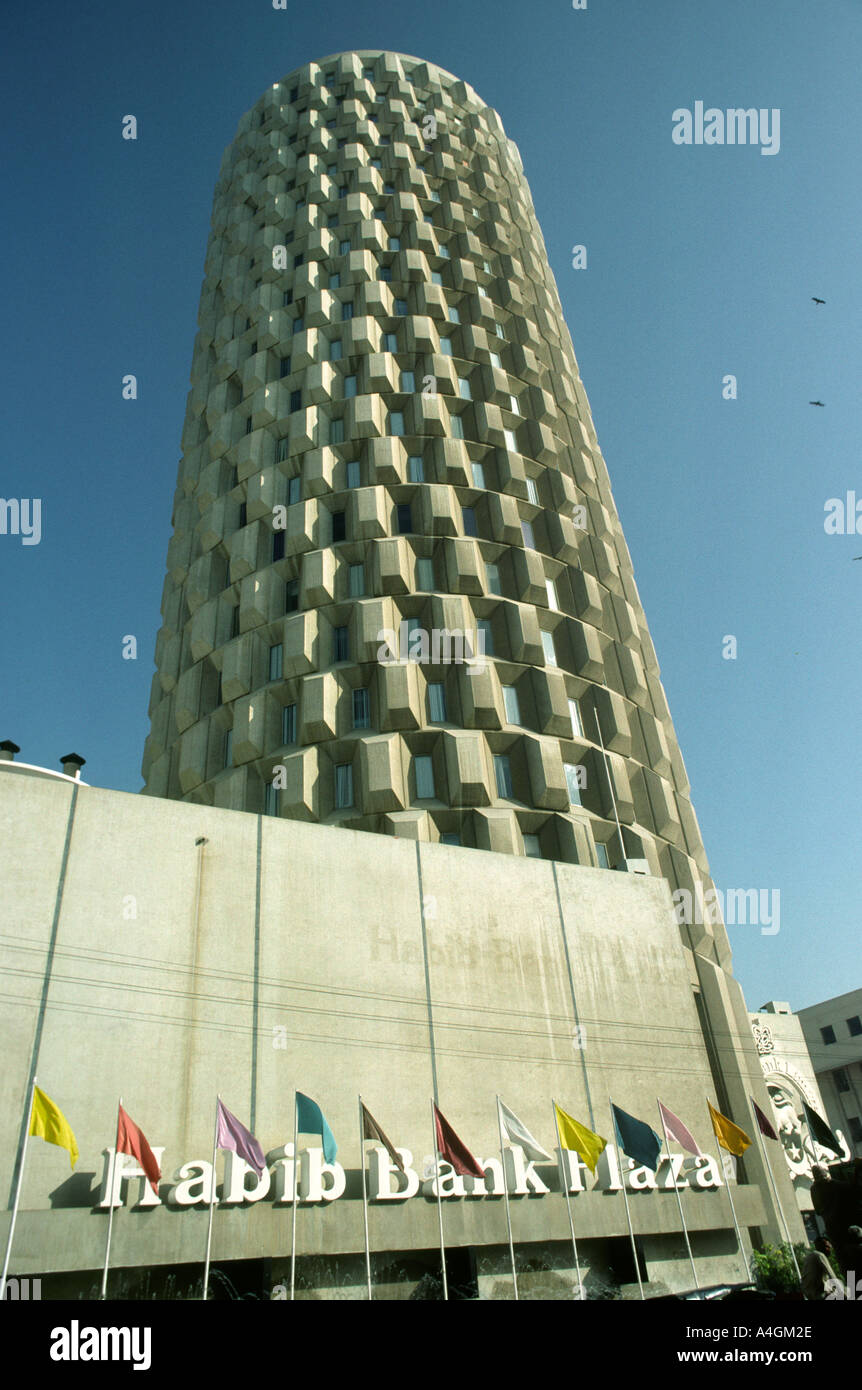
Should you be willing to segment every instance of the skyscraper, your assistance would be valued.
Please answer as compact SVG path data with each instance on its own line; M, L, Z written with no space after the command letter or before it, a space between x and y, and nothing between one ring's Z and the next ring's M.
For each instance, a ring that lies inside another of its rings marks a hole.
M389 52L351 52L308 64L274 85L245 117L224 157L215 197L174 513L144 772L148 794L604 868L631 868L667 878L673 890L707 882L708 869L684 770L601 452L519 156L499 120L468 85L429 63ZM727 963L726 937L719 927L718 958Z

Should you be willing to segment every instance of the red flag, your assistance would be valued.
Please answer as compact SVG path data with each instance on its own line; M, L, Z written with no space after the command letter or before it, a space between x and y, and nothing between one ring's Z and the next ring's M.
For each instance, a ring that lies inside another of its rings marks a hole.
M778 1140L778 1136L770 1122L755 1101L751 1097L752 1104L759 1127L761 1133L765 1136L774 1140Z
M137 1159L155 1193L158 1194L158 1185L161 1175L159 1166L146 1138L120 1105L119 1110L117 1145L117 1153L122 1152Z
M449 1162L456 1173L462 1176L472 1175L481 1178L485 1178L485 1172L443 1116L435 1104L434 1113L437 1148L442 1158Z

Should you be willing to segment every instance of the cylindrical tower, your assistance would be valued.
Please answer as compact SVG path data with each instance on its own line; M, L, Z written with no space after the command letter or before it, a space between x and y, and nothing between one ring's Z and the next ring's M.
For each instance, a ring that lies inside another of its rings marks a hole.
M273 85L245 117L224 157L215 197L174 512L144 771L146 793L402 836L665 876L673 889L712 886L689 789L614 501L521 162L498 117L463 80L417 58L377 51L344 53L304 66ZM720 965L730 963L724 928L690 927L688 943Z

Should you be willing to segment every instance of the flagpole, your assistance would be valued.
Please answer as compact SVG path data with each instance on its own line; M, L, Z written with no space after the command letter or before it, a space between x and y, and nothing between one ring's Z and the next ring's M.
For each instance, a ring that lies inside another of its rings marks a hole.
M444 1296L444 1300L448 1302L448 1286L442 1216L441 1177L439 1169L440 1159L437 1143L437 1125L434 1101L431 1102L432 1116L432 1129L434 1145L435 1173L435 1183L437 1190L437 1197L442 1276ZM505 1184L505 1170L503 1176Z
M297 1150L298 1140L298 1104L297 1093L295 1091L293 1156L292 1230L291 1241L291 1271L290 1300L295 1301L295 1268L296 1246L297 1195L299 1183L298 1156Z
M519 1296L510 1213L508 1188L506 1171L502 1121L500 1107L500 1098L498 1094L496 1098L503 1186L507 1224L507 1228L513 1277L514 1299L518 1302Z
M670 1169L673 1185L677 1200L682 1227L689 1259L691 1266L695 1289L699 1289L699 1285L689 1237L682 1207L681 1198L674 1170L668 1135L661 1103L657 1097L657 1103L660 1113Z
M563 1157L564 1152L569 1152L563 1149L559 1128L556 1102L552 1100L558 1149L560 1156L562 1185L566 1203L575 1263L578 1288L578 1299L584 1301L585 1293L582 1284L569 1190L568 1175L566 1171L567 1164Z
M206 1247L202 1297L202 1301L206 1301L208 1296L208 1288L213 1222L216 1188L216 1173L218 1126L220 1095L217 1094L213 1139L211 1181L211 1186Z
M755 1128L774 1196L776 1204L787 1239L797 1276L801 1284L801 1275L789 1228L780 1199L774 1177L765 1142L766 1137L762 1132L755 1105L752 1097L750 1097L755 1123Z
M359 1104L360 1145L362 1179L363 1209L365 1250L368 1298L372 1301L371 1267L370 1256L367 1195L366 1172L365 1168L366 1152L364 1148L365 1134L361 1093L358 1098Z
M4 1300L13 1238L17 1217L22 1186L27 1143L32 1122L32 1109L37 1079L34 1075L29 1090L29 1106L25 1113L27 1117L19 1144L18 1165L18 1175L16 1183L11 1219L8 1234L2 1272L0 1279L0 1302Z
M110 1249L112 1237L112 1230L114 1206L113 1202L115 1173L118 1154L117 1149L119 1143L120 1109L122 1105L122 1097L120 1097L118 1106L115 1145L111 1163L108 1189L109 1215L104 1264L101 1284L100 1299L104 1300L106 1296L106 1291Z
M745 1280L752 1276L748 1268L748 1262L745 1258L745 1249L742 1243L742 1235L737 1218L737 1211L733 1203L733 1194L730 1190L731 1186L730 1176L727 1172L722 1161L722 1149L719 1144L719 1167L724 1174L724 1190L727 1194L727 1199L730 1203L730 1214L733 1218L734 1229L737 1234L737 1241L745 1271ZM730 1154L731 1158L735 1158L735 1154Z
M633 1229L627 1196L626 1179L626 1170L622 1162L619 1162L620 1174L626 1214L635 1268L641 1300L645 1300L645 1296L640 1271ZM623 1152L619 1142L619 1135L614 1117L613 1104L609 1095L609 1103L611 1107L611 1117L613 1124L618 1160L621 1153L627 1163L627 1156Z

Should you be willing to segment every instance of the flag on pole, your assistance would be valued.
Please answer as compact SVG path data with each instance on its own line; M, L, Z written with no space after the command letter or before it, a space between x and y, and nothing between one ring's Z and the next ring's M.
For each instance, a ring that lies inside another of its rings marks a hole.
M554 1103L561 1144L564 1149L576 1152L591 1172L595 1173L598 1160L606 1146L607 1141L578 1122Z
M640 1165L657 1172L662 1145L662 1141L649 1125L624 1111L612 1103L611 1107L618 1144L624 1153Z
M360 1101L363 1126L363 1138L380 1142L387 1151L393 1164L403 1173L405 1172L404 1163L394 1146L366 1107L364 1103Z
M69 1152L71 1166L73 1169L79 1156L79 1151L75 1136L68 1121L53 1101L37 1087L34 1087L29 1135L43 1138L47 1142L65 1149Z
M258 1141L224 1105L219 1098L218 1102L216 1147L234 1152L261 1176L266 1166L264 1153Z
M161 1177L161 1170L146 1138L141 1130L131 1119L120 1103L118 1119L117 1151L136 1158L150 1183L154 1192L158 1195L158 1183Z
M778 1135L771 1123L752 1097L750 1097L761 1134L774 1140L778 1140Z
M701 1156L701 1151L695 1139L684 1123L659 1100L659 1107L662 1119L668 1135L676 1140L686 1150L696 1156Z
M525 1126L501 1100L499 1102L503 1129L506 1136L512 1143L520 1146L529 1160L553 1162L553 1158L538 1143Z
M471 1153L446 1120L435 1103L433 1107L437 1148L443 1159L449 1162L456 1173L462 1176L472 1175L484 1180L485 1173Z
M831 1150L839 1157L841 1157L841 1149L836 1137L821 1116L803 1100L804 1113L813 1139L823 1147Z
M751 1144L751 1140L744 1131L719 1112L707 1101L713 1128L720 1145L729 1153L739 1158Z
M325 1161L329 1164L334 1163L337 1151L335 1140L319 1106L315 1101L301 1093L296 1092L297 1118L297 1131L301 1133L315 1134L321 1137Z

